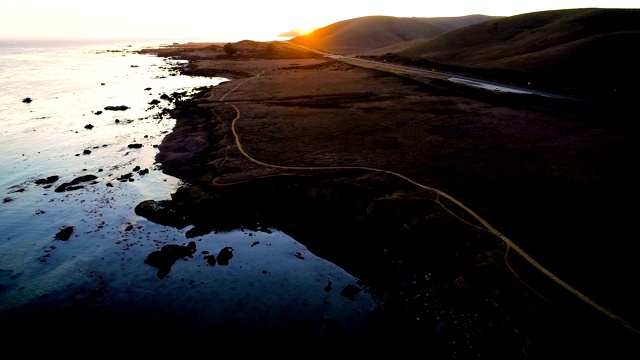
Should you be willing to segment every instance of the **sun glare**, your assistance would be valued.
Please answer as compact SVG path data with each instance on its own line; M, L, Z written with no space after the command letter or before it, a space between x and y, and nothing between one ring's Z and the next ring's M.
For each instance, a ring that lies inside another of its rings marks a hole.
M307 19L298 19L291 30L299 35L306 35L311 33L320 28L330 25L333 22L329 21L325 21L316 19L309 18Z
M318 28L311 27L310 28L302 29L301 30L301 34L304 35L308 34L316 30Z
M294 29L294 33L295 32L299 35L306 35L312 32L318 28L310 27L298 27Z

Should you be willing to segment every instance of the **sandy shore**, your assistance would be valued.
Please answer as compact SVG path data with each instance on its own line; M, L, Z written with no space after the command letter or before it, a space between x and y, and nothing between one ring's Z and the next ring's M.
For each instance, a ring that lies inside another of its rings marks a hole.
M161 144L158 159L165 172L189 182L174 194L170 203L149 202L138 207L138 213L160 223L181 227L194 224L193 234L260 223L275 226L385 294L388 303L373 326L398 328L396 341L416 344L432 356L447 346L457 346L462 357L509 358L556 358L614 354L638 342L640 318L636 305L640 299L634 286L640 271L635 255L628 250L637 213L628 209L640 199L634 167L640 144L632 114L592 104L478 90L435 76L382 72L283 48L249 44L231 58L218 47L160 49L158 54L192 60L185 72L205 76L220 76L232 79L180 104L174 113L179 123ZM437 316L424 308L424 298L435 277L454 303L480 313L477 325L487 342L479 350L449 343L456 335L440 331ZM534 260L533 264L508 246L510 241Z

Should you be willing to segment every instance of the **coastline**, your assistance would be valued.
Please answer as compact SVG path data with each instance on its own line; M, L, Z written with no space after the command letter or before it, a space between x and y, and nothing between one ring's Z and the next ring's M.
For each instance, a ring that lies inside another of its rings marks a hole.
M176 127L161 143L157 159L165 172L189 183L173 194L171 202L144 202L135 211L157 223L178 227L194 225L189 236L241 226L272 225L291 235L318 255L336 263L382 294L387 305L375 326L399 329L396 341L420 342L433 352L460 334L438 334L438 318L423 306L434 277L452 302L479 315L484 325L477 324L485 339L480 352L484 355L502 358L533 354L556 357L560 354L610 354L618 351L611 344L627 340L626 332L537 274L494 237L449 202L395 174L454 195L561 275L637 321L633 294L605 294L591 276L602 267L589 267L589 262L606 263L606 279L616 279L609 290L616 291L638 272L629 255L616 254L611 261L597 244L614 223L618 238L629 232L618 212L603 215L602 208L619 209L624 203L606 203L609 193L630 187L618 169L637 149L637 133L606 122L611 113L591 112L569 103L481 91L451 84L441 78L407 78L300 53L268 49L250 43L231 59L218 48L160 49L157 55L192 60L185 73L204 76L223 76L232 79L175 106ZM576 240L583 258L562 264L576 252ZM590 164L595 159L599 167L609 160L609 173ZM237 146L236 135L245 153L261 163L249 160Z

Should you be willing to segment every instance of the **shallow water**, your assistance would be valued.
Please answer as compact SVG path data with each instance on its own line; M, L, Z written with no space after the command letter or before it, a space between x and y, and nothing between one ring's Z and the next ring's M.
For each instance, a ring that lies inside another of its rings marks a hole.
M167 199L180 184L179 180L164 174L154 159L163 138L173 128L174 120L159 114L173 105L159 96L217 84L228 79L187 77L171 70L181 62L133 53L135 49L150 43L130 44L116 41L108 43L32 42L0 43L0 124L0 199L0 319L30 304L45 303L52 309L72 299L88 299L99 291L100 297L93 302L107 302L124 317L175 317L175 329L215 332L224 323L238 331L258 331L278 325L317 335L325 318L337 320L348 333L356 337L364 333L364 317L374 306L374 300L363 290L353 300L340 294L347 285L356 285L357 279L335 265L314 255L303 245L276 229L257 231L240 229L187 239L185 233L191 228L177 229L156 224L134 214L134 207L142 201ZM166 277L158 277L156 268L143 262L147 256L167 244L185 245L189 241L195 241L197 249L193 255L175 263ZM228 265L208 265L206 255L216 255L223 247L232 247L233 255ZM80 189L57 192L58 186L84 175L95 175L95 180L80 183ZM57 232L70 225L74 231L68 240L56 239ZM50 184L37 184L36 180L56 175L60 179ZM106 106L126 105L128 109L119 111L105 110ZM130 148L129 144L141 144L142 148ZM154 100L161 100L158 106L149 105Z

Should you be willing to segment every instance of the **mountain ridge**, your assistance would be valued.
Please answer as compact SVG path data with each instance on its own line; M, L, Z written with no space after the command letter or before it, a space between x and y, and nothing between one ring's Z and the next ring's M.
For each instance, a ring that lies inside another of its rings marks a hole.
M637 93L635 87L640 78L636 57L632 55L631 44L640 43L640 9L579 8L543 11L504 17L494 17L482 15L446 19L424 18L363 17L336 23L303 36L292 38L290 42L320 51L427 68L431 68L523 86L533 86L540 89L588 99L597 99L617 103L632 104ZM406 39L401 39L397 29L415 29Z
M427 18L407 17L398 17L378 15L361 17L337 22L316 30L310 33L292 38L290 42L330 53L353 54L360 53L405 41L433 38L445 32L485 21L496 19L502 17L482 15L478 14L458 17Z

